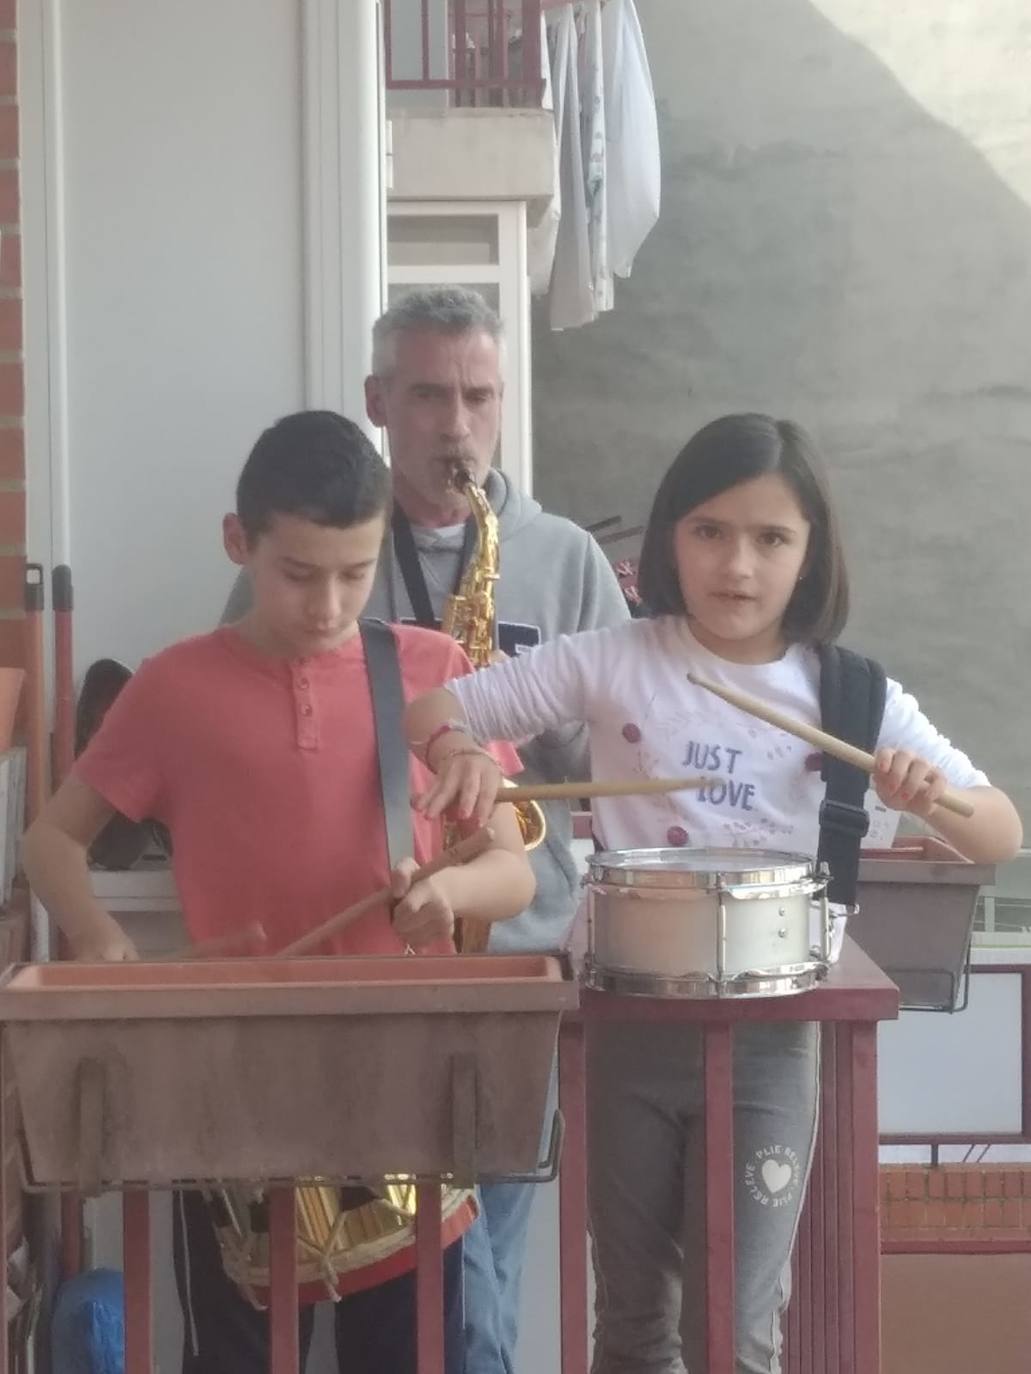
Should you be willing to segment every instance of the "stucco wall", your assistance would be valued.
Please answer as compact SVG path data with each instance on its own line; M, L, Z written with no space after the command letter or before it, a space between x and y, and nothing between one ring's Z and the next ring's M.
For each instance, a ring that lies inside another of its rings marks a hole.
M630 281L618 283L616 312L588 328L558 335L535 329L535 489L548 506L586 522L619 512L630 525L645 518L657 480L677 449L697 426L729 409L760 409L795 418L813 429L828 454L846 528L856 594L848 642L877 656L916 693L931 716L1031 812L1031 741L1026 704L1031 652L1031 476L1031 84L1031 21L1021 0L966 1L908 11L884 0L724 0L719 6L638 0L659 101L664 177L662 219L641 252Z

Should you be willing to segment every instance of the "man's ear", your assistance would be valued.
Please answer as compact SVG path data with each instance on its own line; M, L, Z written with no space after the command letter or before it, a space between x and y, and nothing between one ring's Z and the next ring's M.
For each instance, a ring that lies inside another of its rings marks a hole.
M367 415L371 422L381 428L386 426L386 403L385 394L386 384L383 378L372 374L365 378L364 387Z
M224 547L227 555L234 564L242 566L247 562L249 553L247 538L239 517L234 513L227 513L223 518L222 526Z

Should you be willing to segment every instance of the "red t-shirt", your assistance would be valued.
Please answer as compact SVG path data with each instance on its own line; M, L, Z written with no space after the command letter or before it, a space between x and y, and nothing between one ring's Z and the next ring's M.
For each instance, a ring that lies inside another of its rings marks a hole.
M387 882L389 874L370 692L362 643L357 634L337 650L302 660L275 659L259 652L230 627L178 643L144 662L115 702L73 772L119 811L134 819L151 818L167 824L173 840L173 870L190 938L200 940L230 933L260 920L273 952ZM460 645L439 632L395 626L406 700L472 670ZM360 919L320 948L321 953L399 953L402 949L385 906ZM412 811L415 857L422 864L441 849L440 826ZM428 787L430 774L412 757L409 778L413 795ZM521 767L514 751L504 745L498 759L507 774Z

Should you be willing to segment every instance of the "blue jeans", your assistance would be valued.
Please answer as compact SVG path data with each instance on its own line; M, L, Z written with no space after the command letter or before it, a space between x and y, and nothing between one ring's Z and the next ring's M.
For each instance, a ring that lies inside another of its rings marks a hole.
M530 1211L536 1184L499 1182L480 1185L481 1214L463 1238L463 1270L465 1290L465 1374L514 1374L521 1280Z

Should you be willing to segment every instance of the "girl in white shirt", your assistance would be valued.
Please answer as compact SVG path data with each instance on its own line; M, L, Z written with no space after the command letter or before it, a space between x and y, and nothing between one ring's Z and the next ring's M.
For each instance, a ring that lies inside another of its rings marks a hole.
M423 697L409 707L409 737L439 777L421 804L431 816L445 809L485 821L497 792L499 770L475 739L520 739L578 720L588 723L594 779L704 774L714 781L697 791L595 800L592 825L603 849L748 846L816 856L822 783L810 748L687 681L688 671L742 690L807 722L819 725L819 644L836 640L848 616L848 588L837 525L820 461L807 434L793 423L749 414L725 416L701 429L678 455L657 491L644 540L638 584L653 618L558 640ZM588 1171L598 1299L593 1374L681 1374L705 1369L700 1155L701 1091L699 1032L688 1025L610 1025L593 1034L588 1067ZM773 1374L779 1370L780 1316L787 1302L789 1263L816 1127L818 1058L815 1026L766 1023L739 1027L734 1048L737 1374ZM1021 824L1013 806L923 715L914 699L889 680L869 802L922 817L967 858L985 862L1009 859L1021 844ZM770 1148L798 1162L773 1208L745 1184L748 1164ZM969 819L942 810L936 803L947 785L968 795L975 811Z

